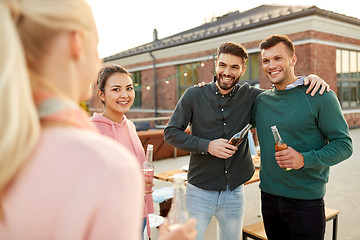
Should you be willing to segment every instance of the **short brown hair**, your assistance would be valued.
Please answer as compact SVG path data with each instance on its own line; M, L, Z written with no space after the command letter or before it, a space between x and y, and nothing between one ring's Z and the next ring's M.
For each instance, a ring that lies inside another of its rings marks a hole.
M293 56L295 53L295 48L292 42L288 37L284 35L280 35L274 34L262 40L259 45L260 50L267 49L268 49L278 44L278 43L282 43L285 44L285 45L289 51L291 56Z
M230 54L242 58L244 64L245 64L248 58L248 54L246 48L242 45L237 43L231 42L225 42L218 47L217 52L217 59L219 58L220 54L224 53L225 54Z

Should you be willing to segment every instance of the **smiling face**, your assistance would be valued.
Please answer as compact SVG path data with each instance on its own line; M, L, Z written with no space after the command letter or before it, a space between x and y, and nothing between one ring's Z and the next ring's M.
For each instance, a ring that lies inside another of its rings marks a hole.
M217 79L216 84L221 94L225 94L229 93L238 82L240 78L244 73L246 69L242 58L231 54L221 53L218 58L216 64L216 71Z
M103 114L110 119L115 122L121 122L125 113L129 111L134 101L135 97L135 93L133 85L133 82L131 78L128 74L116 72L108 77L104 88L104 92L99 91L98 94L100 99L104 102L105 106L105 110Z
M296 63L296 55L291 55L289 51L284 43L279 43L274 46L267 49L262 49L261 53L262 59L262 69L265 74L272 84L273 83L275 85L276 89L281 90L285 90L286 86L294 82L296 79L294 72L294 67Z

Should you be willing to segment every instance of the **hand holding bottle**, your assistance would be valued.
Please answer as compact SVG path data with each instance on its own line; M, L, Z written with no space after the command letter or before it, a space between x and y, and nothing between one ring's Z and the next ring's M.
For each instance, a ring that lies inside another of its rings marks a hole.
M178 224L176 228L170 228L169 222L166 218L164 223L160 226L159 233L159 240L195 240L197 235L197 232L195 227L196 225L196 221L193 217L182 224Z
M153 181L153 178L147 177L149 178L144 177L144 180L145 190L144 194L152 194L154 192L153 188L155 185Z
M292 169L299 169L303 167L304 166L304 162L303 155L292 148L287 146L287 144L282 140L280 135L276 126L272 126L271 129L273 133L274 137L275 145L275 158L278 164L283 170L288 171Z
M212 140L209 144L208 148L208 152L212 155L219 158L226 159L230 157L235 153L238 148L237 147L241 144L247 133L252 126L251 124L247 124L241 131L237 133L229 140L223 139L223 138Z
M237 148L237 147L232 145L228 143L228 140L220 138L221 139L216 139L211 141L209 144L208 148L208 152L212 155L219 158L226 159L230 157L236 152Z
M228 142L230 144L237 147L243 142L243 140L246 136L246 135L252 126L251 124L247 124L242 130L234 135Z
M191 240L196 238L197 232L195 228L196 223L196 219L189 219L189 214L186 207L185 196L184 187L185 189L184 179L180 178L173 178L174 194L174 198L173 196L171 208L167 216L167 220L165 222L162 227L165 228L164 233L164 238L161 240L166 239L173 240L177 239L182 240Z
M281 168L294 169L296 170L302 168L304 165L304 160L303 155L292 148L288 146L287 149L280 151L276 152L275 154L275 158L278 164Z
M145 194L151 194L153 191L152 187L154 186L153 181L154 168L153 161L153 145L149 144L147 146L146 159L143 164L142 169L144 175L145 187Z

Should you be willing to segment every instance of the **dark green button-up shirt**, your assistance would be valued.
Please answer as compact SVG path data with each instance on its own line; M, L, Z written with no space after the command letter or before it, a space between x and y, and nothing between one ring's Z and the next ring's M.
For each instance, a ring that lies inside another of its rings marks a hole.
M210 84L203 87L192 87L186 90L177 105L167 126L164 131L164 137L166 142L178 148L190 152L190 159L188 177L189 183L203 189L218 191L226 190L227 185L232 190L249 180L252 176L254 172L254 168L249 150L248 141L243 141L234 155L227 159L221 159L211 155L207 151L210 141L220 138L230 139L234 134L238 132L249 122L253 105L255 99L263 90L252 87L247 84L241 85L237 84L231 92L225 95L221 94L215 83L215 76L214 81ZM191 135L186 134L184 131L190 123Z

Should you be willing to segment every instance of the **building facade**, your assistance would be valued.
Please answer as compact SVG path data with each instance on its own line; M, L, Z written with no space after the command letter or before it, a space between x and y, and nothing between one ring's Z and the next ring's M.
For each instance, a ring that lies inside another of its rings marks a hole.
M360 20L358 19L310 6L262 5L244 12L232 12L192 29L159 40L155 29L153 42L104 58L104 64L119 64L125 67L132 73L136 91L136 100L134 105L127 115L130 119L154 117L166 117L170 116L183 92L189 87L200 82L210 82L215 73L215 56L217 47L222 43L228 41L241 43L247 48L249 55L246 74L239 80L266 89L272 87L261 70L261 59L258 45L262 39L272 34L279 34L288 35L294 43L298 60L295 70L296 75L316 74L328 82L337 95L343 110L344 115L350 127L360 127ZM151 123L150 127L159 127L165 124L166 120ZM95 109L100 106L93 99L90 104ZM141 129L141 123L136 123Z

